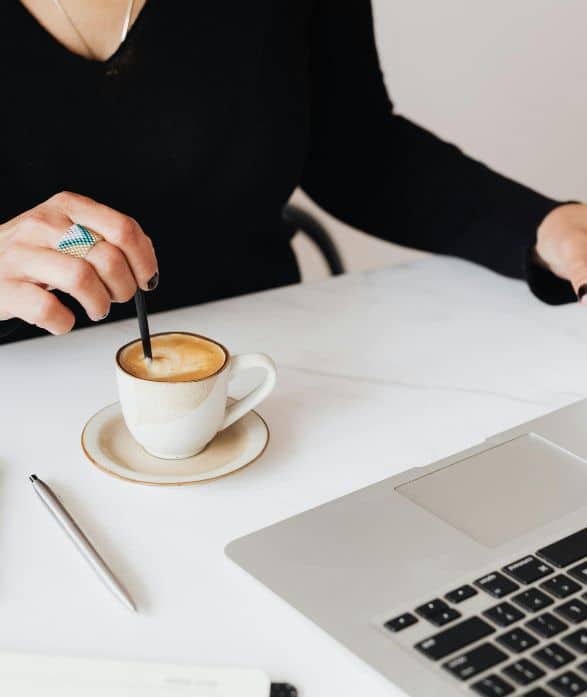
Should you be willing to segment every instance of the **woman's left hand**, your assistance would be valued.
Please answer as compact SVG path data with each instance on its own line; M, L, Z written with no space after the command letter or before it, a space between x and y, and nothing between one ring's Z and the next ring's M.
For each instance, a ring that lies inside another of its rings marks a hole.
M570 281L579 299L587 304L587 204L564 204L552 210L543 221L537 230L536 260L562 279Z

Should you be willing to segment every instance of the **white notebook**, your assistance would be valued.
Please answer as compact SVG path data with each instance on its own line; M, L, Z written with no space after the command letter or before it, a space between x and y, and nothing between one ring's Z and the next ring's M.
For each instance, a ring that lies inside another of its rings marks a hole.
M261 671L250 669L226 668L204 668L179 665L70 658L10 653L0 653L0 695L17 697L269 697L271 688L269 677Z

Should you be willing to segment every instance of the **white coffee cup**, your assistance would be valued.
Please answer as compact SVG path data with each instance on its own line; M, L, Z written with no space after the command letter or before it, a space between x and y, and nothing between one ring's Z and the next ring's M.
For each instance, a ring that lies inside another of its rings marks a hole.
M269 356L259 353L240 354L232 357L224 346L210 338L187 332L167 332L164 334L185 334L213 343L224 352L225 360L219 370L205 378L187 381L153 380L135 376L123 368L120 361L121 352L136 341L131 342L120 348L116 355L116 372L121 407L126 424L134 439L149 453L162 459L178 459L192 456L203 450L218 432L227 428L253 409L271 393L276 383L276 366ZM245 396L231 404L227 404L229 382L233 377L252 368L263 368L266 374L262 382Z

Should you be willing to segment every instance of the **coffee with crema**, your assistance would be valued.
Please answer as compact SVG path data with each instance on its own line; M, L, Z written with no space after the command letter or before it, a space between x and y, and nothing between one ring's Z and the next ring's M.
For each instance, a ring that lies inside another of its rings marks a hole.
M121 368L132 376L143 379L161 382L186 382L204 379L218 372L227 361L227 355L220 345L199 336L180 333L169 333L151 336L151 340L153 360L149 362L145 360L141 341L139 340L123 348L118 357Z

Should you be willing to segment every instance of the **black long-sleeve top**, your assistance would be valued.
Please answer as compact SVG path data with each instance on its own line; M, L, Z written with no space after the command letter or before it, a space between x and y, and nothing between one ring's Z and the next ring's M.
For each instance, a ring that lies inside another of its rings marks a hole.
M460 256L515 278L528 276L527 259L540 222L557 203L496 173L393 111L378 63L369 0L262 0L258 2L186 3L179 0L148 0L122 47L106 62L91 61L71 53L49 35L17 0L9 0L0 11L4 30L0 50L0 79L4 101L0 116L0 222L4 222L63 189L83 193L135 217L154 241L160 264L160 286L149 298L149 309L156 311L259 290L300 280L288 229L281 223L281 209L298 184L320 205L339 218L378 237L425 250ZM546 300L570 299L569 289L543 274L536 282ZM131 316L132 304L114 305L108 320ZM76 302L64 298L77 314L77 327L90 323ZM4 340L36 335L41 331L27 325Z

